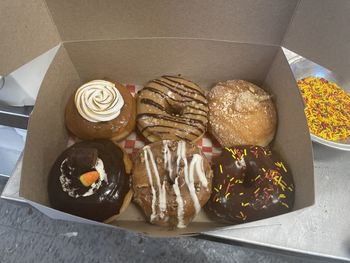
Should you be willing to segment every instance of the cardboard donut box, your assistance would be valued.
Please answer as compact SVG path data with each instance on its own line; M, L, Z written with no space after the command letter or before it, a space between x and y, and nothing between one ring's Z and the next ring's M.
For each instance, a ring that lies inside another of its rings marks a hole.
M0 75L5 75L39 55L59 44L59 49L42 83L30 121L24 153L19 196L51 218L97 224L102 224L74 216L52 209L48 201L47 184L49 170L55 159L67 146L68 135L64 122L64 110L68 98L79 85L89 80L106 77L125 83L143 85L151 79L166 74L181 74L209 90L218 81L233 79L245 79L260 86L273 95L278 113L278 128L272 147L282 155L292 170L295 182L296 195L294 213L315 203L312 147L303 109L303 103L282 47L292 50L341 74L350 69L349 60L340 57L350 58L346 46L348 35L339 37L336 32L341 27L347 28L341 18L329 14L348 14L350 7L346 1L316 0L268 0L260 1L252 0L219 1L200 0L182 1L158 0L154 1L84 0L27 0L5 0L0 3L2 41L0 41ZM169 236L199 233L229 226L210 220L203 210L187 228L170 231L147 223L139 210L133 204L111 225L152 235ZM269 224L273 224L279 217L269 218ZM258 220L253 226L260 225Z

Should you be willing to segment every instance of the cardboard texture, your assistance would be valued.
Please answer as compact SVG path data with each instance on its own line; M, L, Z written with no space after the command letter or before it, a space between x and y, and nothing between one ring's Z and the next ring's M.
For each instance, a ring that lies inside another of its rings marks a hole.
M201 40L193 39L131 39L127 40L93 41L74 42L66 43L65 46L83 81L89 80L99 77L116 78L123 83L138 84L142 85L147 83L151 78L167 74L181 74L189 77L205 87L210 87L219 80L228 78L233 75L258 83L262 83L278 47L270 46L234 43L222 41Z
M350 67L350 53L346 45L350 37L347 25L350 2L346 0L267 0L263 1L245 0L226 1L221 0L213 2L209 0L175 1L165 1L157 0L150 3L140 0L123 1L79 0L73 2L68 0L57 1L53 0L5 0L0 2L0 16L4 22L0 24L1 37L6 41L0 41L0 75L5 75L42 53L51 48L60 41L116 39L125 38L160 37L204 38L225 40L246 43L281 45L329 68L346 77Z
M63 41L90 40L105 40L125 38L154 37L177 37L217 39L248 43L271 44L279 45L293 13L297 1L285 0L266 0L262 1L250 0L236 0L232 1L220 0L213 1L209 0L174 1L168 0L145 1L141 0L122 1L108 0L77 0L73 1L67 0L46 0L47 4Z
M68 137L64 122L64 109L70 95L72 87L75 87L80 84L80 79L64 48L60 48L49 69L45 77L38 95L34 109L31 115L28 127L28 134L25 147L21 181L20 188L20 195L27 199L46 205L48 205L48 196L47 191L41 191L47 187L47 176L51 165L57 157L57 153L64 150L66 148Z
M309 135L308 127L303 124L307 122L303 110L304 106L302 97L300 96L299 91L295 86L295 80L292 72L289 66L288 62L281 49L280 49L277 54L264 83L263 88L274 95L274 100L278 110L278 127L273 146L276 150L287 162L292 169L294 179L296 187L295 192L295 201L294 210L296 210L314 204L315 200L314 183L314 172L312 147Z
M176 39L132 39L130 40L88 41L64 44L59 51L48 72L41 89L29 127L29 133L23 163L20 195L33 202L48 206L46 183L49 170L54 160L67 144L68 134L64 127L64 109L68 96L73 93L80 83L79 76L83 82L90 79L99 77L116 78L124 82L132 81L137 84L144 84L149 80L162 74L176 74L181 73L185 76L198 82L209 88L220 80L226 79L245 78L261 86L268 75L265 83L271 93L282 102L276 104L280 121L278 132L274 145L279 147L293 170L304 172L300 173L295 173L296 189L313 192L312 177L312 159L310 138L307 132L306 121L303 116L300 96L296 88L287 62L279 47L258 45L242 44L223 41ZM114 224L118 226L155 235L166 235L189 234L212 229L222 225L207 218L203 210L186 229L171 231L147 224L139 209L132 203ZM300 192L299 202L295 207L300 209L313 203L313 198L307 199L308 193ZM290 112L290 106L299 107L301 117L283 121L296 111ZM60 217L70 220L79 220L74 217L60 213ZM292 152L297 152L304 158L289 160L296 156ZM303 137L289 139L290 133L294 133ZM52 209L43 211L52 215ZM301 187L305 183L311 190ZM80 222L88 222L84 219Z
M350 63L350 51L349 47L350 37L349 23L350 1L346 0L302 0L299 4L284 40L283 45L289 49L335 72L345 80L349 81Z
M27 142L24 155L20 192L20 196L28 200L43 213L55 218L85 222L91 221L58 212L48 207L46 188L48 172L54 160L67 144L68 136L64 124L64 108L68 97L82 82L95 78L113 78L125 83L142 85L151 79L164 74L182 74L208 88L218 81L230 79L246 79L262 86L275 96L279 120L277 133L273 146L286 160L293 172L297 192L295 210L304 208L314 203L314 194L312 150L301 98L287 62L280 47L282 38L290 50L296 47L316 61L325 61L339 71L348 62L338 62L338 56L328 56L335 52L314 51L312 43L308 45L306 40L298 43L299 38L322 23L323 16L316 16L330 6L330 1L324 0L318 1L314 7L318 11L311 12L315 22L313 28L305 16L315 1L268 0L264 1L243 0L231 1L181 1L153 1L149 3L142 1L62 1L46 0L48 11L53 19L55 26L51 25L53 31L51 41L54 42L59 38L55 32L56 26L64 42L50 67L42 85L29 125ZM186 229L175 231L168 231L145 223L143 216L134 205L130 205L114 225L151 234L164 236L195 233L210 230L219 226L216 222L209 220L202 211ZM325 35L338 26L343 26L343 20L337 18L334 25L323 28ZM336 1L333 8L333 12L347 5L344 1ZM330 41L319 38L319 46L326 45ZM345 52L345 45L337 43L341 48ZM33 3L42 3L38 0L32 0ZM273 217L268 221L273 225ZM50 16L46 12L43 17Z
M58 33L47 11L45 2L41 0L32 0L28 1L18 0L1 0L0 7L0 16L1 20L0 27L0 35L1 39L0 44L0 75L6 75L22 65L38 56L58 44L60 40Z

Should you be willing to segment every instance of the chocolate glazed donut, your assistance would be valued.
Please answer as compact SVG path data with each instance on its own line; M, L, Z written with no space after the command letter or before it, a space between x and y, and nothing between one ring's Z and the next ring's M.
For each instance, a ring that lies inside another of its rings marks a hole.
M50 172L48 187L49 200L53 208L78 216L97 221L110 221L128 205L132 196L130 189L130 180L131 162L119 147L109 140L95 140L93 141L86 141L77 143L64 151L56 160Z
M226 148L213 167L214 176L213 183L213 193L206 207L209 212L217 218L236 224L257 220L278 215L290 211L294 203L294 186L292 174L287 166L276 153L267 148L256 146L240 146L232 148Z
M199 86L192 82L179 77L169 76L162 76L162 77L151 81L138 93L137 100L137 127L143 135L148 141L153 142L166 139L171 140L184 140L188 142L194 142L201 138L206 131L208 120L208 103L203 91Z

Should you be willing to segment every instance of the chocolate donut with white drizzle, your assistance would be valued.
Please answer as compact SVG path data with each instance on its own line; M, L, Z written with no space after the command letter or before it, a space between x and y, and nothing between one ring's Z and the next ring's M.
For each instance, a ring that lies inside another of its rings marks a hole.
M182 141L177 141L163 140L146 146L141 149L135 162L132 178L134 194L134 201L140 206L150 223L163 226L182 228L186 227L200 211L210 196L212 185L212 172L209 162L202 152L196 145Z

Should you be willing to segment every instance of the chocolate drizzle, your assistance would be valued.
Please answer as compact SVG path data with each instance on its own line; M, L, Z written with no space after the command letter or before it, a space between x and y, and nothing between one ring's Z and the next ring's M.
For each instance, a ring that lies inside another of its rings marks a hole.
M164 107L151 99L143 98L140 101L141 103L151 105L154 107L155 107L161 110L161 111L165 111L165 107Z
M290 170L277 154L266 148L258 146L240 146L232 148L226 148L213 167L214 176L213 187L213 193L206 207L209 212L217 217L217 218L237 224L261 219L285 213L292 209L294 202L294 187L293 178Z
M171 127L164 125L155 125L153 126L148 126L144 128L143 128L141 132L142 132L147 129L150 128L160 128L175 129L182 132L189 132L183 129L172 127ZM188 133L194 136L198 136L201 134L192 133L194 132L190 132ZM157 132L160 133L169 133L169 131L163 131L165 132L159 131Z
M198 95L199 94L202 96L200 93L195 94L191 96L192 95L185 95L189 93L192 94L193 94L193 92L187 91L185 91L179 88L180 87L175 87L171 85L167 85L165 82L157 80L153 80L153 82L165 87L170 91L181 96L182 97L187 98L205 106L207 105L207 103L202 101L203 100L196 99L194 95ZM181 90L182 92L182 93L180 92Z
M64 151L57 159L51 169L49 178L48 187L49 200L53 208L75 215L98 221L103 221L119 213L119 211L123 203L124 198L130 189L130 178L126 173L123 158L123 153L121 149L109 140L96 140L92 141L86 141L77 143ZM79 178L84 173L96 170L95 166L98 159L102 161L106 177L103 181L101 178L96 182L101 184L94 189L83 185ZM92 192L87 196L83 194L89 191Z
M194 141L203 134L206 130L208 119L208 109L206 97L200 88L195 84L179 77L163 76L163 77L153 80L138 93L138 110L137 118L138 126L142 134L147 138L151 140L156 140L152 135L157 137L159 140L164 139L182 139L188 141Z
M189 125L195 127L197 127L198 126L194 124L197 123L203 126L201 127L205 127L205 126L204 122L200 120L183 117L180 119L183 121L179 121L175 116L163 116L159 114L149 113L141 113L137 115L137 117L138 119L146 117L150 117L163 119L166 120L175 122ZM201 131L203 131L202 129Z
M198 93L204 98L206 98L203 92L198 88L193 88L186 84L185 82L186 80L180 77L166 76L161 77L163 78L171 82L171 83L175 83L175 87L179 87L177 86L182 85L186 87L186 89L189 89L193 91L193 94L197 94ZM177 80L182 80L181 82Z
M143 98L140 101L141 103L146 105L150 105L162 111L165 111L169 113L170 114L174 114L175 111L173 110L169 110L169 106L168 107L168 108L165 107L151 99ZM199 113L189 112L185 113L181 112L181 110L180 109L179 114L186 115L194 115L206 117L207 116L207 112L205 110L188 105L187 107L194 110L199 111L204 113ZM169 105L169 103L167 104Z

